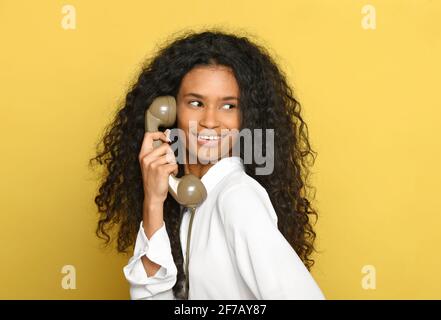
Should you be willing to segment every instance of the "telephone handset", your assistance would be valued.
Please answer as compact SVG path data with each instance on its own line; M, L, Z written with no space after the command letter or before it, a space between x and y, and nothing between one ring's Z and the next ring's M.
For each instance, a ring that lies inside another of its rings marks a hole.
M177 202L185 207L191 208L195 208L205 200L207 195L206 189L202 182L194 174L189 174L179 178L172 174L169 175L169 192ZM176 99L172 96L160 96L154 99L154 100L145 113L145 131L150 132L158 131L158 126L167 127L172 126L176 121ZM158 147L162 144L162 140L155 140L153 143L154 148Z

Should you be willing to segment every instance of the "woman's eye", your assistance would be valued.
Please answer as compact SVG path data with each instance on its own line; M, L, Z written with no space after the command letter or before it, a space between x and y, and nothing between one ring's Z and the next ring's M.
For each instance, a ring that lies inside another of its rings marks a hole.
M223 108L229 110L236 107L236 105L232 104L226 104L222 106L224 107ZM191 104L193 106L198 107L198 104L202 102L195 100L194 101L190 101L189 104ZM226 106L231 106L229 107L225 107Z
M194 106L198 106L193 104L194 103L201 103L198 101L190 101L189 103L193 105Z
M226 104L223 106L231 106L231 108L227 108L228 110L237 107L233 104Z

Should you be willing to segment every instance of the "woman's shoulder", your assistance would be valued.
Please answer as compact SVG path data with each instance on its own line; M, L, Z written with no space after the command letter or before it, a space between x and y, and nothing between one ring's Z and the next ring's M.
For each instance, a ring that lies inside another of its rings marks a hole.
M229 176L227 180L222 187L217 200L218 207L223 219L238 220L246 220L260 217L257 215L262 215L269 216L277 225L277 216L267 191L257 180L243 171L238 171Z
M244 171L236 171L229 175L222 186L222 189L220 193L220 198L227 196L233 193L237 194L238 193L256 193L256 196L267 197L268 195L266 190L256 179L249 175Z

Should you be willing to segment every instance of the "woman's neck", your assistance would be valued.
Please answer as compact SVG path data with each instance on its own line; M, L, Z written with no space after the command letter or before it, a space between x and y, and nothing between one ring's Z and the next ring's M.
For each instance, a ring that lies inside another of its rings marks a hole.
M210 160L207 164L203 164L198 162L195 164L184 163L184 169L185 175L189 174L193 174L194 175L200 179L214 164L221 160L222 159L218 159L216 162L211 162ZM228 154L228 158L229 157L233 156L232 155L231 149ZM189 159L189 155L187 152L187 159Z
M199 179L215 164L211 163L205 164L198 163L194 164L190 164L186 163L185 165L184 163L185 170L185 174L192 174L199 178Z

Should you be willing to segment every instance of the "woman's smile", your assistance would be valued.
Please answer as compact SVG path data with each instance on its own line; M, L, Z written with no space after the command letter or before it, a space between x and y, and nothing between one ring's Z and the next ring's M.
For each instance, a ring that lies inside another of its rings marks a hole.
M223 134L211 133L213 134L205 133L201 133L195 134L197 133L192 132L192 137L197 139L197 143L201 146L208 147L217 147L220 143L227 135L228 134Z

